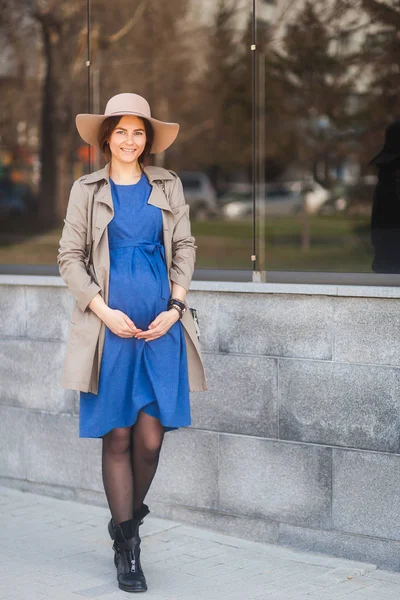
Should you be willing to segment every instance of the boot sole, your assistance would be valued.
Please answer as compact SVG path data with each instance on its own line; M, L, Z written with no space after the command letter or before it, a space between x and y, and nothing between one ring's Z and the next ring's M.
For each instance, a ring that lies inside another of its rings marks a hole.
M119 583L118 586L121 590L128 592L135 593L144 592L148 590L147 585L145 586L147 587L134 589L133 588L128 586L124 586L124 585Z

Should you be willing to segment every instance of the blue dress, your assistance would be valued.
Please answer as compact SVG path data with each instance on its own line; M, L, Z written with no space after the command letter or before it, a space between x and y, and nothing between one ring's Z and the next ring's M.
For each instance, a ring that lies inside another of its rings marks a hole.
M132 426L136 421L139 410L158 418L167 432L191 424L186 346L182 322L178 319L165 335L147 342L143 339L119 337L106 327L103 351L100 369L98 393L80 392L79 437L99 438L114 428ZM148 203L151 187L144 172L138 183L130 185L119 185L110 180L115 215L108 226L109 249L110 253L109 308L120 310L129 316L138 328L145 330L160 312L166 310L170 294L164 248L161 209Z

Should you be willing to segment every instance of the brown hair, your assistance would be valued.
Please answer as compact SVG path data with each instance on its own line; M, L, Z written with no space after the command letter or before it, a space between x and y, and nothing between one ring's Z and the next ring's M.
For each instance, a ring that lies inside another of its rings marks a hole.
M111 162L112 154L108 142L109 139L112 133L116 128L122 117L123 116L112 116L105 119L100 126L98 136L98 144L107 162ZM138 117L143 123L145 130L146 138L146 142L144 150L137 160L141 166L145 158L150 152L154 139L154 130L151 122L147 119L142 117Z

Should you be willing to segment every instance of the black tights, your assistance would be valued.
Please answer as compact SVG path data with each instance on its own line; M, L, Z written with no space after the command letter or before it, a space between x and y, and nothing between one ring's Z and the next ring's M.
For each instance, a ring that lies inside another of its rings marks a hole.
M102 474L104 487L111 514L115 524L119 524L132 518L133 512L140 508L149 489L157 468L164 435L164 428L158 419L139 410L137 421L132 427L114 428L103 436L102 455Z

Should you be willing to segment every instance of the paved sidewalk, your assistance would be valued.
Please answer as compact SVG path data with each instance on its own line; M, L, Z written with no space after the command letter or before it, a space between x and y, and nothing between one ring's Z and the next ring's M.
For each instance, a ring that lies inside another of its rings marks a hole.
M148 583L148 591L140 596L148 600L254 600L400 600L400 574L377 569L372 565L315 554L299 552L273 545L251 542L185 525L152 517L150 513L141 527L142 537L142 564ZM109 513L107 509L0 487L0 600L76 600L88 598L103 600L121 600L135 595L118 590L110 540L107 531Z

